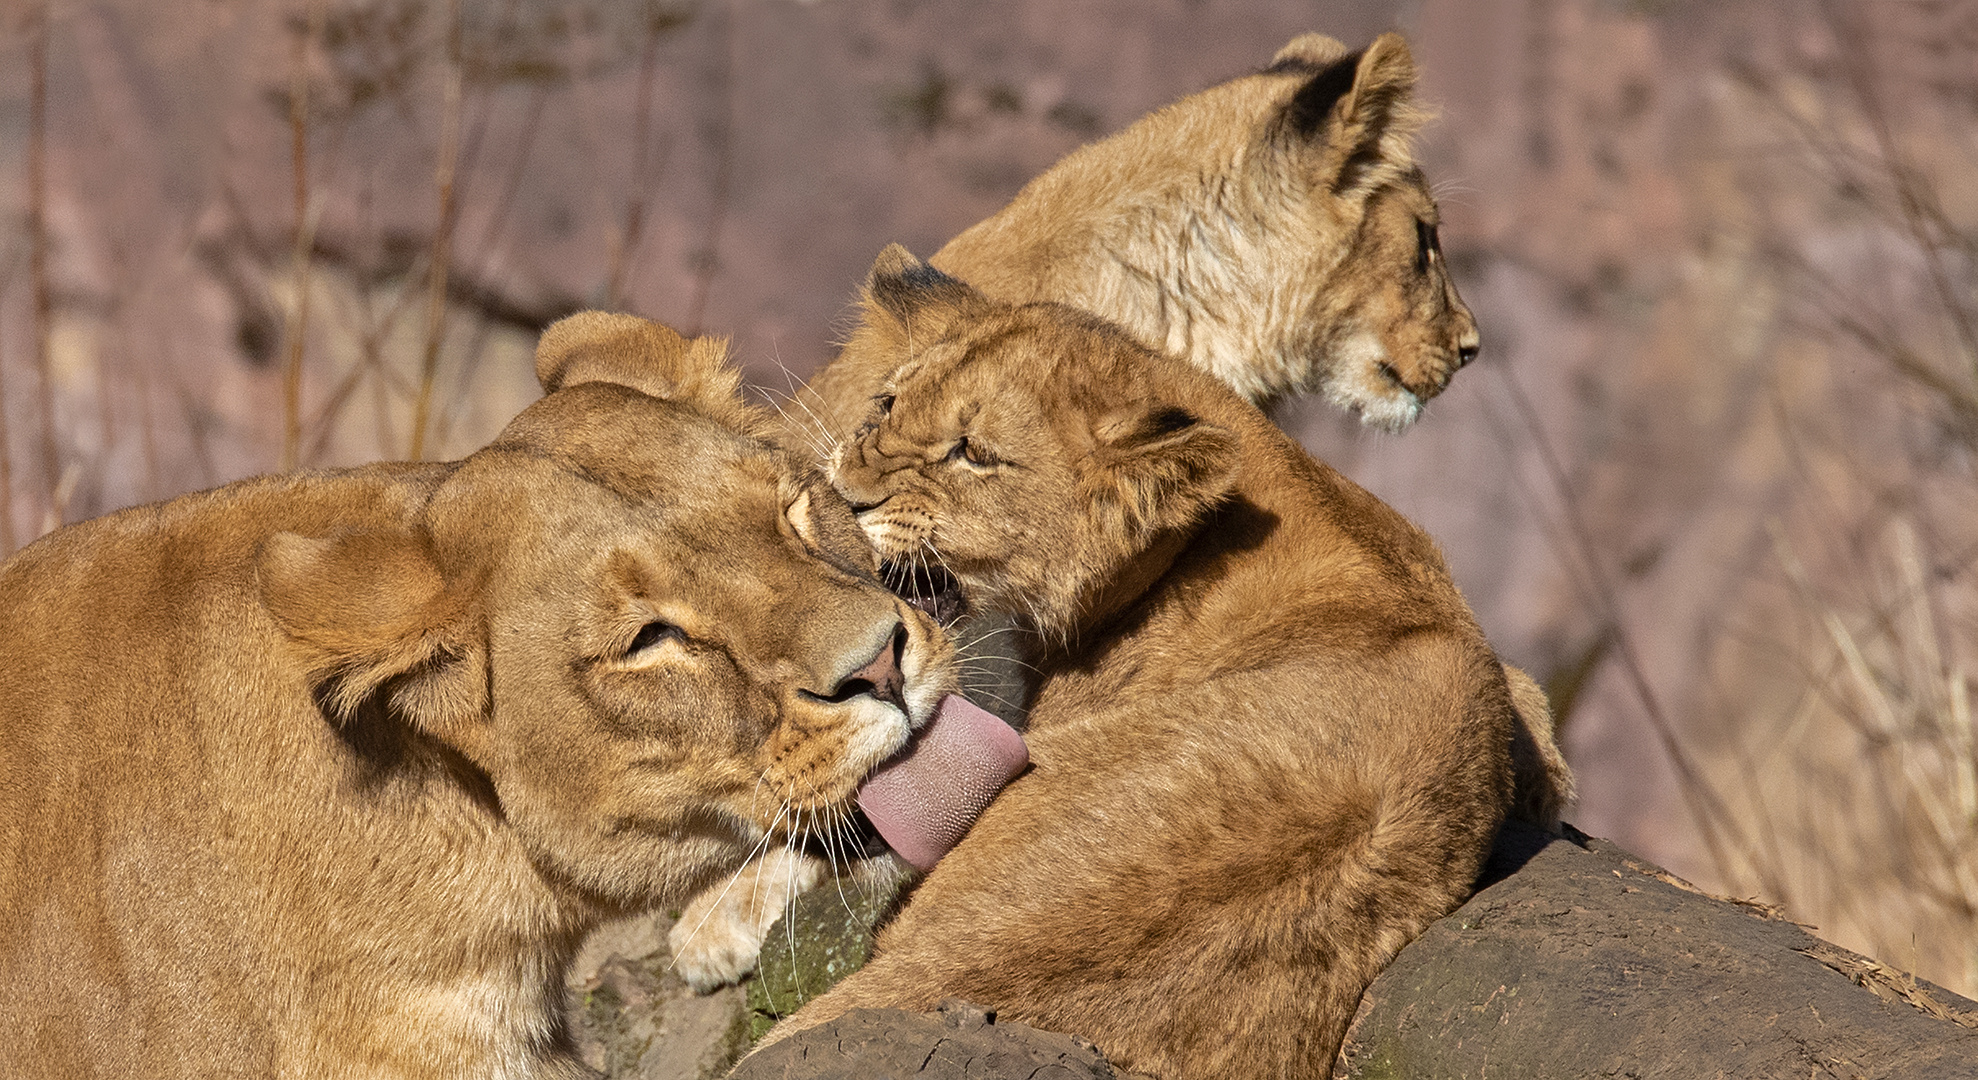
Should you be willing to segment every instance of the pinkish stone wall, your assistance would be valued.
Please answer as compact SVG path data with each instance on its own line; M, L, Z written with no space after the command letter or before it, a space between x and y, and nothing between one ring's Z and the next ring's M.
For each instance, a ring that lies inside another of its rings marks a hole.
M648 5L512 0L463 2L458 64L448 63L447 5L436 0L47 3L43 272L35 272L31 172L37 1L0 4L0 415L5 421L0 549L28 541L46 525L270 469L406 455L430 350L429 457L470 451L532 396L530 325L575 305L610 305L733 338L752 379L773 391L822 362L868 260L889 240L927 254L1069 149L1175 97L1260 64L1295 33L1318 28L1358 45L1389 26L1409 32L1441 116L1422 143L1447 219L1443 239L1486 336L1483 356L1406 436L1375 435L1313 403L1282 416L1312 447L1431 529L1500 650L1551 681L1584 793L1573 820L1715 888L1772 899L1839 940L1968 992L1978 991L1978 813L1969 702L1978 660L1978 347L1973 266L1978 254L1978 3L1720 4L1694 0L1421 0L1411 2L756 0ZM298 193L308 228L309 303L293 432L282 381L296 319ZM429 306L441 149L454 131L448 305ZM307 184L296 190L290 105L299 72L308 88Z

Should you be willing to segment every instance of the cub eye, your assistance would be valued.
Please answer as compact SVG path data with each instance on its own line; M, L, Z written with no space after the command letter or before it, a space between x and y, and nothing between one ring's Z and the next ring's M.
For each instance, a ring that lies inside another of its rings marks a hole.
M972 466L985 467L994 464L995 458L985 447L963 435L951 448L947 456L948 461L965 461Z
M1439 253L1439 240L1437 234L1437 227L1417 219L1416 226L1418 243L1417 262L1417 271L1425 273L1429 266L1432 256Z
M683 641L686 635L680 627L663 621L654 621L643 625L626 650L626 656L632 656L670 640Z

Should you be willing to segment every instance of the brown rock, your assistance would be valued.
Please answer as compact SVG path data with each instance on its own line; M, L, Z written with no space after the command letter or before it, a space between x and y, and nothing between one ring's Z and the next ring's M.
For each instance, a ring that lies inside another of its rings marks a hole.
M1501 836L1486 888L1403 950L1368 990L1334 1076L1342 1078L1517 1076L1523 1078L1648 1077L1978 1078L1978 1004L1821 940L1766 906L1714 898L1607 842L1578 835L1557 841L1515 823Z
M777 1080L800 1077L810 1080L1041 1080L1110 1080L1119 1076L1089 1042L1071 1036L1041 1031L1017 1023L999 1024L991 1012L951 999L932 1015L895 1010L857 1010L766 1047L745 1060L730 1076L730 1080Z

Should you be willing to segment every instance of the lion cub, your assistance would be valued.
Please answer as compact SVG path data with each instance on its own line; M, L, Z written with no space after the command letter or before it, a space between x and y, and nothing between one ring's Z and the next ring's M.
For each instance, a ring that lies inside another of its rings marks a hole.
M1070 155L1030 182L1007 207L952 239L930 261L1001 301L1059 301L1115 321L1145 346L1182 357L1258 404L1313 391L1375 426L1395 430L1411 423L1481 346L1476 322L1455 288L1438 241L1439 212L1409 142L1427 114L1412 103L1418 73L1404 38L1390 32L1358 52L1323 34L1303 34L1280 50L1265 69L1181 99ZM705 991L753 968L758 946L787 901L822 879L821 863L751 868L748 886L697 899L671 940L683 977ZM868 289L865 315L837 358L812 378L784 417L788 445L823 449L853 437L899 359L898 327L874 306ZM1513 814L1555 831L1573 792L1572 774L1557 746L1546 696L1529 674L1507 667L1520 718L1513 735L1519 773ZM1020 639L993 617L970 622L962 635L972 686L984 703L1019 724L1029 695Z
M631 317L583 313L549 328L537 357L546 396L465 461L258 478L57 530L0 568L0 1077L573 1077L590 1074L571 1053L561 1010L563 968L586 931L607 917L683 898L816 822L844 817L861 777L904 743L952 682L952 652L931 620L880 588L851 512L828 488L799 481L738 393L722 346Z
M1010 785L883 930L870 963L789 1021L793 1031L859 1006L927 1010L955 995L1031 1025L1088 1036L1123 1070L1168 1078L1324 1077L1364 987L1405 942L1467 897L1509 800L1512 706L1504 674L1427 535L1310 455L1216 379L1142 347L1114 326L1061 305L997 303L927 266L875 275L875 304L917 332L863 432L836 453L831 476L884 556L939 565L970 609L1008 614L1040 634L1039 683L1027 733L1034 769Z
M1438 241L1439 212L1409 144L1428 114L1412 102L1418 72L1404 38L1387 32L1358 52L1323 34L1305 34L1285 45L1266 68L1168 104L1114 135L1077 150L1034 179L1002 210L953 238L929 261L999 300L1062 302L1113 320L1143 345L1184 358L1259 405L1315 391L1373 426L1394 430L1407 426L1480 349L1479 329L1449 275ZM882 329L867 319L806 389L799 415L813 414L828 440L851 436L896 359Z

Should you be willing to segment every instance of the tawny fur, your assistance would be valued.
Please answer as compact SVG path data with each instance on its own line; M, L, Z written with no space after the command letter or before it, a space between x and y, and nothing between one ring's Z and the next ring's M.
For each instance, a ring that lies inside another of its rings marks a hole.
M999 304L920 266L876 273L872 293L890 315L919 329L865 431L836 454L831 476L885 556L939 558L975 607L1012 616L1039 634L1038 685L1027 735L1034 767L1005 790L880 934L872 961L777 1030L800 1030L856 1007L930 1008L955 995L1027 1024L1087 1036L1125 1071L1188 1080L1325 1076L1364 987L1403 944L1467 897L1511 798L1512 690L1430 539L1391 509L1309 455L1216 379L1144 349L1114 327L1058 304Z
M845 812L858 779L904 741L950 683L951 654L931 622L878 587L852 515L828 488L802 486L737 397L718 341L691 342L642 320L586 313L551 328L538 358L548 396L522 413L492 445L464 460L256 479L60 529L0 569L0 1075L26 1077L571 1077L590 1074L571 1054L561 1009L563 967L587 929L607 917L689 897L758 848ZM906 707L835 690L883 650L898 650Z
M1404 39L1390 32L1357 53L1323 34L1306 34L1285 45L1267 69L1173 102L1113 136L1078 150L1029 183L1010 205L950 241L929 261L1000 301L1059 301L1117 322L1142 344L1186 359L1260 405L1300 393L1319 393L1378 428L1406 427L1480 346L1476 322L1458 294L1434 235L1440 216L1409 142L1427 114L1412 101L1417 72ZM820 454L853 435L918 327L899 327L866 290L862 317L843 349L781 412L789 446ZM1573 792L1572 775L1556 745L1546 697L1530 677L1514 669L1506 673L1520 687L1517 815L1554 831ZM1021 661L1006 654L1020 642L992 617L961 632L978 701L1019 724L1029 695ZM703 942L681 941L679 955L700 990L738 978L753 967L754 957L727 944L774 913L737 911Z
M1417 72L1404 39L1388 32L1357 53L1325 35L1306 34L1285 45L1267 69L1174 102L1115 135L1077 151L1031 182L1008 207L953 239L928 261L999 301L1058 301L1114 321L1149 349L1180 356L1261 406L1292 394L1319 393L1377 427L1403 428L1481 346L1476 322L1456 290L1434 234L1440 215L1409 143L1427 114L1412 101ZM839 356L813 379L783 417L793 446L834 444L852 436L917 330L878 311L868 287L861 321ZM1547 698L1530 675L1511 670L1519 707L1517 816L1555 832L1575 790L1573 776L1557 746ZM995 692L1020 703L1021 686L1005 685Z

